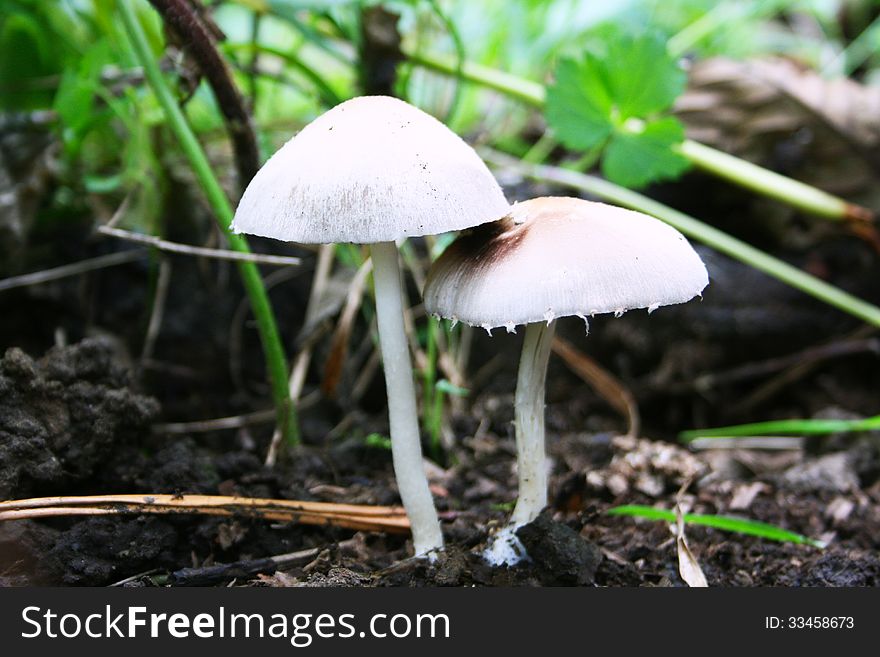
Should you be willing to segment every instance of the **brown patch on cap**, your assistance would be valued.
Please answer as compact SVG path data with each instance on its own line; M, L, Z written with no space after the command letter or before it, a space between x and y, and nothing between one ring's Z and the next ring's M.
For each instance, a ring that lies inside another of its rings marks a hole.
M453 267L476 271L484 269L506 258L518 248L528 233L529 227L527 223L517 225L509 214L500 220L475 227L464 232L450 245L441 257L444 267Z

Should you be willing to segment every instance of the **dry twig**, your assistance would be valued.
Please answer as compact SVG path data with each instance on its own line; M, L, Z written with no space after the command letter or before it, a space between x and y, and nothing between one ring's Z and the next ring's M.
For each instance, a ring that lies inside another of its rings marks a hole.
M275 410L272 408L239 415L204 420L158 424L153 425L152 430L154 434L178 434L201 433L222 430L235 429L258 424L270 424L276 419ZM320 393L314 393L303 398L298 407L299 411L315 404L320 397Z
M409 522L402 507L356 505L276 499L199 495L124 495L70 496L38 498L0 502L0 521L43 517L134 514L198 514L222 516L238 516L322 526L328 525L357 530L402 533L409 532Z
M163 257L160 261L151 312L141 354L141 362L152 360L155 344L161 328L171 275L171 264L168 258Z
M100 256L61 266L54 268L7 278L0 281L0 291L40 284L69 277L104 268L127 263L146 257L147 252L140 249L129 250Z
M98 233L136 243L148 245L163 251L193 256L224 260L253 262L259 264L282 266L297 266L301 264L301 259L297 257L272 255L193 246L169 241L155 236L138 233L105 225L97 228Z

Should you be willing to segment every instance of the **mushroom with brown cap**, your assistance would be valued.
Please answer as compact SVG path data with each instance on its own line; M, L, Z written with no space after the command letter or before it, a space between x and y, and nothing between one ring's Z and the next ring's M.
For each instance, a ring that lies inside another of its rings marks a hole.
M682 303L700 295L709 280L704 264L684 237L677 230L647 215L605 204L564 197L545 197L514 204L503 219L468 231L451 244L431 268L424 292L425 310L437 316L485 328L505 327L511 333L518 324L526 324L515 398L515 425L518 461L519 496L508 527L497 536L486 556L491 561L510 564L519 558L514 530L535 519L548 502L544 439L544 385L556 318L575 315L584 319L595 314L612 313L618 316L628 310L646 307L649 313L661 306Z
M411 522L415 553L419 555L443 547L442 533L423 467L411 363L403 322L404 306L396 240L463 229L496 219L509 207L499 186L476 152L438 120L402 100L380 96L366 96L346 101L315 119L271 157L252 180L239 203L232 227L235 232L309 244L343 242L370 244L373 261L377 318L386 382L394 468L401 498Z

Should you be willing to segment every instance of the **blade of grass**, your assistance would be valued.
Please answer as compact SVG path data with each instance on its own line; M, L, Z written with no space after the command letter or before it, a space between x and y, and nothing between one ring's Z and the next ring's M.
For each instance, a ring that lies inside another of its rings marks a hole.
M727 438L778 435L802 436L807 435L824 435L836 433L876 430L880 430L880 415L867 418L854 420L816 419L796 419L760 422L705 429L697 429L684 431L679 434L679 439L683 442L689 442L702 438Z
M812 214L830 219L866 221L873 219L873 213L868 209L858 206L806 184L781 175L694 141L686 139L675 149L696 166L739 185ZM539 83L471 62L465 62L459 65L445 57L427 53L404 52L412 63L448 75L457 75L465 80L494 90L538 108L544 108L546 96L546 88Z
M696 44L715 32L726 22L734 20L747 10L752 8L752 3L746 3L742 5L735 3L722 1L701 15L691 23L687 25L676 34L669 38L667 45L669 53L677 57L681 57Z
M322 76L300 58L296 52L288 52L282 49L262 44L240 43L227 43L223 45L223 52L234 54L239 53L269 55L282 60L300 72L315 88L316 92L320 95L322 103L330 107L334 106L342 102L343 98L326 82Z
M300 20L296 8L287 6L282 3L276 3L266 6L266 13L277 17L291 24L309 43L341 63L349 65L354 64L350 54L330 45L331 41L327 36L343 36L339 34L330 34L328 30L322 31ZM330 19L325 14L324 18Z
M847 77L861 66L874 54L878 52L878 44L880 44L880 15L872 21L872 22L861 34L850 42L843 51L823 66L823 74L830 76L838 72L834 69L842 62L839 73Z
M471 61L463 61L460 66L451 58L431 53L416 52L404 49L404 53L412 64L446 75L457 75L460 70L461 79L496 91L527 104L540 108L544 106L546 95L546 90L542 84L529 80Z
M819 548L824 548L826 543L781 528L767 523L729 516L694 514L684 514L684 523L709 527L726 531L763 538L776 541L808 545ZM676 522L676 517L673 511L640 505L623 505L606 510L607 514L617 516L640 517L645 519L671 522Z
M229 231L234 212L204 152L153 57L144 32L136 16L130 0L122 0L118 5L119 14L135 55L167 118L169 127L175 135L193 170L213 211L218 224L233 251L249 254L250 250L245 238ZM294 408L289 399L287 360L280 338L272 307L258 269L254 263L241 261L237 265L258 327L276 408L278 425L291 444L297 444L299 437L298 424Z
M461 68L466 58L466 53L464 44L455 24L443 10L438 0L427 0L430 8L437 18L442 22L452 41L455 49L456 55L455 86L452 100L450 104L443 122L450 124L459 106L461 97L462 72Z

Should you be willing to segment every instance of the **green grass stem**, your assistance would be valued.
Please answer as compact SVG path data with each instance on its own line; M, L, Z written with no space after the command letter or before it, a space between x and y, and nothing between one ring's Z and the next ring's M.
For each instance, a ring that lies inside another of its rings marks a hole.
M176 137L200 184L220 228L226 236L230 249L241 252L251 252L244 236L232 233L230 229L234 211L204 152L152 54L145 34L132 6L131 0L121 0L118 4L119 14L139 64L167 118L168 125ZM297 418L289 397L287 362L270 301L258 269L255 263L240 261L237 265L256 320L271 385L273 399L276 406L278 426L286 436L289 443L296 444L299 438Z

